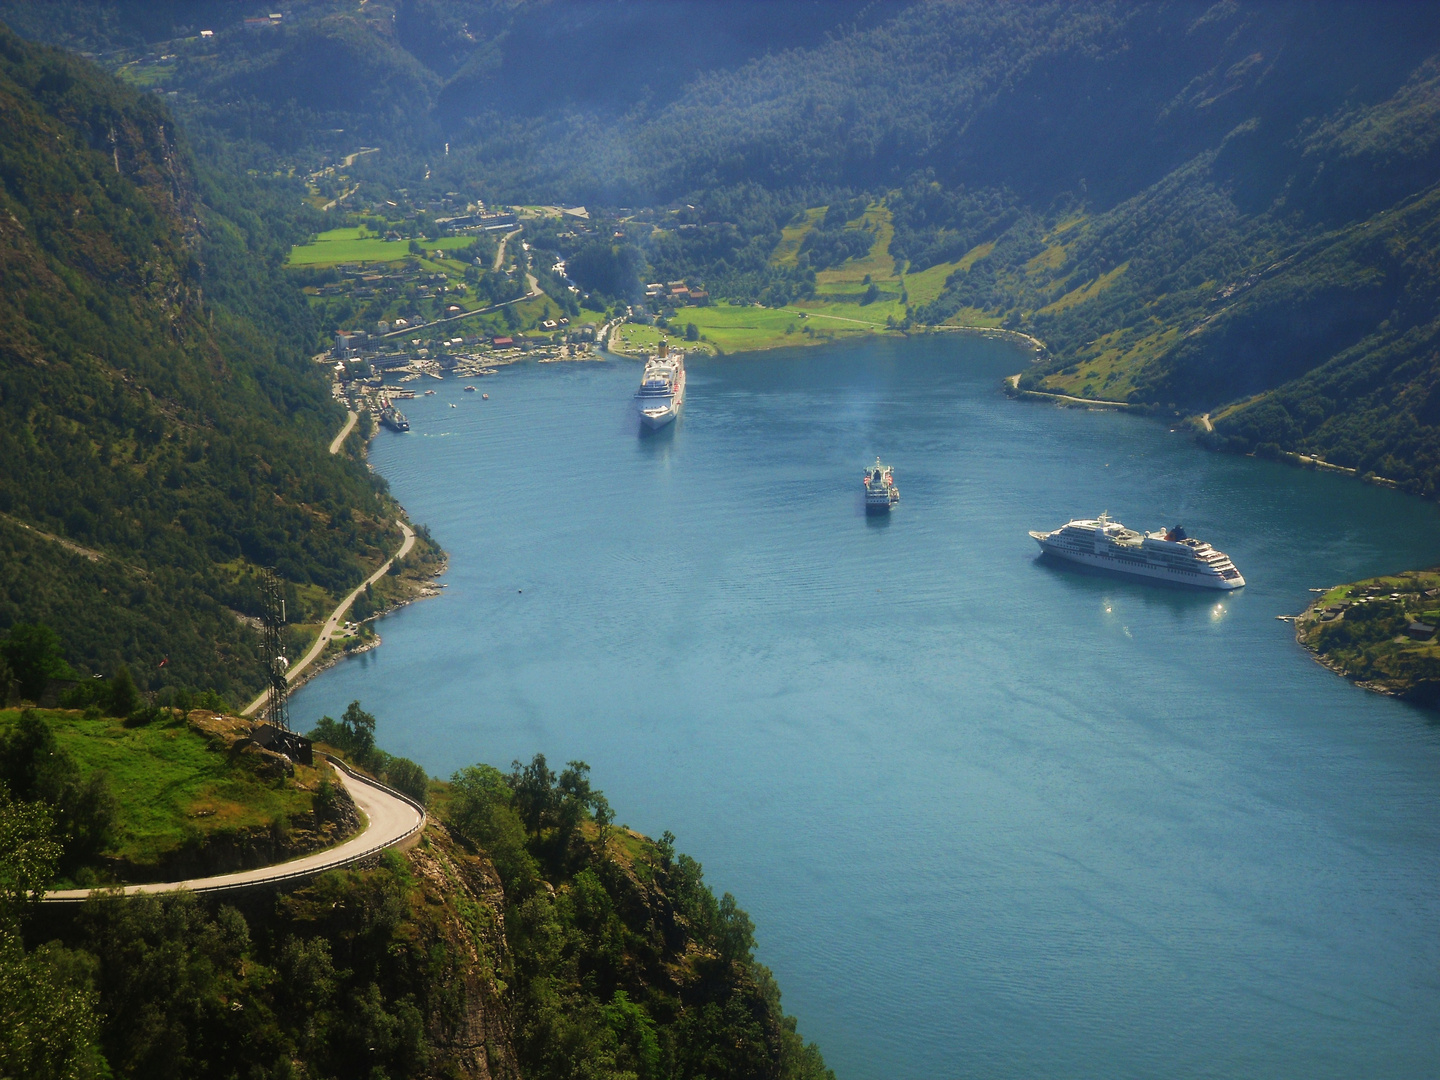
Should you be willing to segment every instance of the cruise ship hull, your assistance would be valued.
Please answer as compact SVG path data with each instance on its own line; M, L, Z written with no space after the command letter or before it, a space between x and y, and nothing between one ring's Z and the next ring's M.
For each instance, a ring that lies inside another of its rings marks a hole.
M1050 542L1046 533L1030 532L1044 554L1054 558L1128 576L1189 587L1228 591L1245 586L1243 575L1228 578L1196 572L1191 573L1165 567L1148 565L1136 559L1125 559L1108 555L1071 550Z
M649 430L658 430L671 424L676 420L684 403L677 402L662 410L658 409L641 409L640 418L642 425Z

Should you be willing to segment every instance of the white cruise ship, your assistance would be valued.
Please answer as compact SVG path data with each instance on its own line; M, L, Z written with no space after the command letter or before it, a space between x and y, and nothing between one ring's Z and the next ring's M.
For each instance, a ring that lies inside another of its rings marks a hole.
M640 387L635 396L642 423L649 429L659 429L672 422L678 417L683 407L685 384L684 356L682 352L669 350L666 340L662 339L657 353L647 360Z
M1097 519L1075 519L1053 532L1030 531L1045 554L1077 563L1136 576L1201 587L1228 590L1242 587L1246 582L1227 555L1206 543L1187 536L1182 528L1142 534L1109 519L1103 512Z

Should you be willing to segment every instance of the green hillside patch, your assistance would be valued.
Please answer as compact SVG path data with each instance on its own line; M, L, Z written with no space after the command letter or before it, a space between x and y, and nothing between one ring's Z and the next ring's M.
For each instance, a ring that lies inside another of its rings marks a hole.
M1124 400L1136 387L1136 377L1142 367L1171 348L1181 335L1177 327L1162 328L1142 337L1132 338L1128 331L1115 331L1097 340L1091 348L1099 348L1092 356L1078 358L1065 368L1042 379L1038 388L1046 391L1111 400Z
M1033 277L1053 272L1063 265L1068 254L1063 244L1053 243L1038 254L1030 259L1025 264L1025 271L1027 275Z
M88 882L164 880L168 876L239 869L278 861L335 843L350 829L312 831L322 780L322 771L299 764L287 769L284 759L238 742L248 733L250 723L197 711L186 720L173 713L144 725L129 726L121 720L62 710L34 710L52 729L59 749L74 762L83 778L102 772L114 799L115 813L110 839L101 852L98 864L88 868ZM9 735L21 718L20 710L0 710L0 736Z
M862 258L848 260L838 267L818 272L816 276L817 294L822 297L829 294L854 292L856 287L862 284L867 276L882 289L888 285L898 294L901 279L896 275L894 261L890 254L890 244L894 236L894 228L891 211L883 205L872 205L854 224L855 228L871 227L876 230L874 240L868 254Z
M780 241L772 254L770 261L776 265L793 269L797 265L799 250L805 238L823 217L827 208L822 206L806 210L803 221L783 228Z
M1108 272L1094 279L1085 285L1072 290L1039 310L1037 314L1051 314L1060 312L1093 298L1111 286L1128 268L1130 262L1126 261Z
M908 274L903 278L904 287L908 291L910 303L919 307L936 300L944 289L946 281L953 273L968 269L970 265L963 260L938 264L918 273Z
M1297 641L1312 651L1321 663L1368 689L1404 697L1433 707L1440 704L1440 639L1432 629L1440 625L1440 570L1384 576L1338 586L1319 596L1296 621Z

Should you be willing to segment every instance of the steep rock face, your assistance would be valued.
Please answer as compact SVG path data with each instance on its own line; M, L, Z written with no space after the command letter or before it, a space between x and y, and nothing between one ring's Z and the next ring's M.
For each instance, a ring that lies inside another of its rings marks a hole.
M512 1042L512 1024L506 991L511 961L504 928L504 891L490 860L462 852L441 824L432 820L421 843L407 853L407 863L421 891L431 943L442 947L433 951L445 957L445 993L436 996L425 1019L426 1035L434 1056L430 1066L432 1075L494 1080L517 1080L520 1075Z

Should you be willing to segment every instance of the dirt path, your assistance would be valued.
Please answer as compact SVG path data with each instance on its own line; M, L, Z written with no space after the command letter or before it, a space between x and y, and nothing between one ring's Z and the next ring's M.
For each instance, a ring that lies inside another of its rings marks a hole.
M189 880L128 886L113 891L128 896L162 893L184 890L197 893L219 892L314 876L327 870L351 864L385 849L402 844L419 834L427 821L424 810L400 794L350 770L332 758L328 758L335 767L336 775L364 816L365 826L356 836L333 848L279 864L248 871ZM42 900L53 903L82 902L92 894L90 889L47 891Z
M799 309L790 309L785 310L793 314L802 315L807 318L820 318L851 323L873 328L881 328L883 324L874 322L832 315L813 311L803 311Z
M294 682L301 672L322 653L360 593L384 576L396 560L404 557L413 548L415 533L405 522L397 520L396 524L404 535L404 540L399 550L368 578L342 600L325 623L315 641L301 660L289 667L286 674L286 682ZM269 692L268 688L241 712L241 716L251 716L267 702Z

